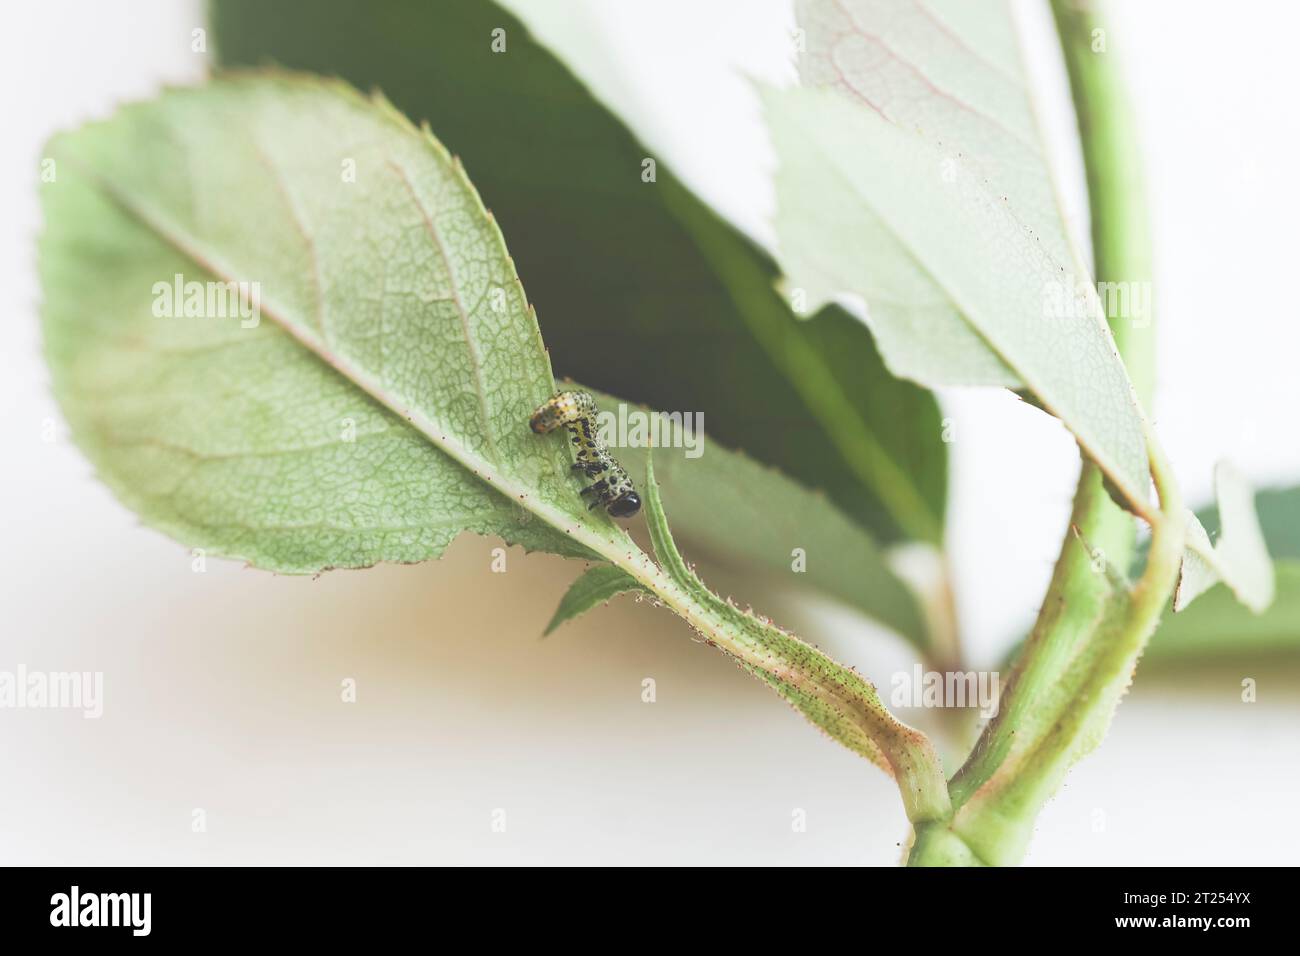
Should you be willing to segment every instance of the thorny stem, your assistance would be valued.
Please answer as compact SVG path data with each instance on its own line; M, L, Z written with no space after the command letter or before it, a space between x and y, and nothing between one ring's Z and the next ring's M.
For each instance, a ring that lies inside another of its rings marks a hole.
M606 557L636 579L695 630L757 676L831 710L872 743L880 756L869 756L896 779L908 818L916 824L949 817L951 809L941 763L929 739L922 733L891 718L878 703L867 698L875 692L858 677L810 645L790 635L779 641L768 641L736 628L734 616L721 613L718 608L682 587L638 549L631 554L606 553Z
M1098 744L1131 680L1138 660L1156 626L1177 581L1186 540L1185 512L1179 491L1154 436L1149 436L1152 474L1159 490L1162 514L1153 530L1151 548L1143 575L1131 590L1124 589L1101 608L1093 628L1073 647L1066 645L1073 632L1048 629L1043 639L1057 668L1042 667L1031 679L1020 679L1007 694L1012 698L1023 695L1034 712L1018 729L1025 737L1014 741L1010 757L977 789L957 787L961 774L954 778L952 790L957 811L949 829L960 836L981 860L1000 865L1018 863L1026 850L1037 812L1058 788L1070 766ZM1068 593L1049 593L1048 601L1069 600Z
M998 716L986 728L970 757L949 784L955 813L952 822L918 827L909 865L952 865L1018 862L1024 853L1035 816L1073 762L1097 744L1176 583L1186 535L1181 496L1155 436L1148 427L1147 440L1151 467L1161 504L1146 568L1131 592L1114 579L1126 575L1135 551L1134 522L1107 495L1099 468L1084 459L1067 534L1037 623L1013 670ZM1098 282L1149 283L1152 259L1136 127L1108 43L1105 22L1093 0L1051 0L1074 100L1089 190L1095 272ZM1111 316L1112 331L1141 405L1149 408L1155 388L1154 335L1149 315Z
M916 824L949 818L951 809L941 763L926 735L897 721L885 708L874 688L852 670L834 662L817 649L758 617L741 611L708 590L678 552L669 530L654 476L652 459L647 457L646 521L660 566L656 566L636 546L624 557L610 555L611 559L659 597L711 643L726 651L744 668L770 685L809 719L843 745L879 765L896 779L908 818Z

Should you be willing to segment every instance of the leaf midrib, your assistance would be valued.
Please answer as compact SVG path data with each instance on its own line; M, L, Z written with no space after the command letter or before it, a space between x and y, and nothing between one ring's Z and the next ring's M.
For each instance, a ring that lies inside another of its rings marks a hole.
M827 165L846 186L855 198L879 221L907 255L934 283L945 295L963 321L1002 363L1039 399L1046 410L1060 421L1065 420L1032 377L1025 374L1019 364L1011 360L980 325L970 319L969 312L929 264L906 240L891 220L883 215L860 191L834 151L825 150L820 138L813 137L812 142L827 161ZM1151 525L1158 521L1158 512L1130 486L1127 478L1120 474L1114 462L1090 440L1086 440L1071 428L1071 432L1088 454L1125 494L1134 511ZM1106 334L1110 336L1109 329L1102 324Z
M611 561L626 566L629 546L641 557L645 558L621 529L611 523L609 529L601 529L543 500L529 488L500 472L494 464L478 456L442 433L443 429L417 409L406 405L345 358L313 340L302 326L288 320L267 297L259 300L260 312L310 354L412 427L436 447L508 500L532 512L558 530L562 531ZM76 170L115 205L177 251L216 278L229 282L239 282L234 270L222 268L214 259L199 249L183 230L169 224L140 201L74 158L60 156L59 161ZM642 566L638 579L646 580L647 569Z

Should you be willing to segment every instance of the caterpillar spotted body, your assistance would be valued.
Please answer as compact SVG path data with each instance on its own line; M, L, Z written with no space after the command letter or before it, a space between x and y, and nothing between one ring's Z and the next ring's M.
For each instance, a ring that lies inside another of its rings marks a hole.
M617 518L631 517L640 510L641 500L627 472L613 457L600 439L596 424L597 406L589 393L578 391L566 391L558 393L534 411L528 423L534 433L547 433L563 426L570 431L578 460L573 464L573 470L597 481L582 490L582 495L591 497L588 511L603 504L608 514Z

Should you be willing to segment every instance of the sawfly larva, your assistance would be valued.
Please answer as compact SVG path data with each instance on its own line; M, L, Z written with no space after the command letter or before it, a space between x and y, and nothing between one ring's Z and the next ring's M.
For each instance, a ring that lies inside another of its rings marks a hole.
M635 515L641 507L641 500L626 470L615 460L599 437L596 423L597 407L590 394L579 391L564 391L556 394L533 413L528 424L534 433L548 433L562 426L567 427L576 448L577 461L571 467L589 478L597 479L580 493L591 498L588 511L603 504L608 514L616 518L626 518Z

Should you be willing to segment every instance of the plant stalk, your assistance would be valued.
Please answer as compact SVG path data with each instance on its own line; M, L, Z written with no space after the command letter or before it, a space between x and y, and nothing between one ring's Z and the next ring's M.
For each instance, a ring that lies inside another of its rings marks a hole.
M997 717L986 727L968 761L949 782L955 817L947 825L932 823L918 827L908 865L1009 864L1021 860L1038 810L1055 791L1071 764L1098 743L1175 586L1186 537L1181 497L1156 438L1147 427L1149 459L1161 502L1146 569L1131 591L1125 580L1135 552L1135 522L1107 494L1100 469L1084 458L1067 534L1034 630L1015 665ZM1111 53L1103 14L1093 0L1051 0L1074 101L1088 184L1095 277L1123 294L1101 296L1113 335L1141 406L1150 407L1155 385L1154 330L1149 306L1152 254L1136 125ZM1131 304L1127 313L1109 307L1117 301ZM954 838L969 851L969 859L955 849Z

